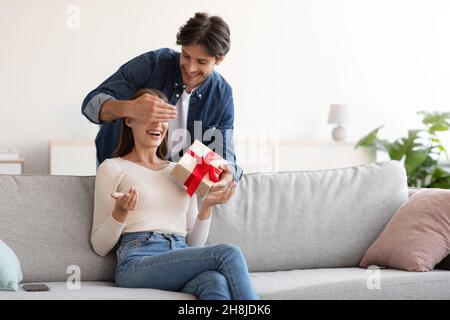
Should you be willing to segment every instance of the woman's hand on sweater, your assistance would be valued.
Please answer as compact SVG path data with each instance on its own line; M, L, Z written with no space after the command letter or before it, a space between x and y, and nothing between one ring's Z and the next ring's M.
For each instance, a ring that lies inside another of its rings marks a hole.
M113 192L110 196L116 200L115 210L113 212L113 216L118 222L124 223L130 211L133 211L136 207L137 202L138 198L138 192L135 187L131 187L127 193Z

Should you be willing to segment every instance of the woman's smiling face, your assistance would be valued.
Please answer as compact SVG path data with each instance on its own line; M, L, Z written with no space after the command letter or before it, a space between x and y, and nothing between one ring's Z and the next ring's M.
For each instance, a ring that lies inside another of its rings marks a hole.
M126 118L125 122L132 130L134 138L135 145L139 145L143 147L150 148L156 148L162 143L164 138L167 133L168 127L168 122L154 122L150 124L146 123L138 122L131 118Z

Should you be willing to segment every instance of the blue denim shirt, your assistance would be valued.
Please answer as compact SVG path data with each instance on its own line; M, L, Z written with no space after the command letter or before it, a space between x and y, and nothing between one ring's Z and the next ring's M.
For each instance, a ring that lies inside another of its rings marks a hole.
M170 104L175 105L184 90L180 66L180 53L171 49L165 48L145 53L131 60L123 65L112 75L87 95L82 104L82 112L91 122L102 125L95 140L97 149L97 159L99 164L111 156L119 141L121 127L124 120L120 119L109 122L99 121L99 113L102 104L110 99L128 100L136 91L143 88L151 88L160 90L168 97ZM242 175L242 169L237 166L233 143L234 106L231 87L220 74L213 70L212 74L195 90L190 99L187 120L187 129L190 134L192 144L196 138L225 158L230 163L234 180L239 181Z

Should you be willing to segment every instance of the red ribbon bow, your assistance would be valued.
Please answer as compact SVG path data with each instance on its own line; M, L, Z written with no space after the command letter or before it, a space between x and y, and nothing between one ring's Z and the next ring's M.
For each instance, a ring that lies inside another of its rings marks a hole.
M183 184L187 187L187 192L191 197L197 189L203 179L205 175L209 173L209 179L214 182L219 181L219 175L223 171L213 166L210 162L215 159L221 159L215 152L211 151L206 154L206 156L201 156L201 157L191 150L188 150L188 154L189 154L196 159L196 165L190 176L188 178Z

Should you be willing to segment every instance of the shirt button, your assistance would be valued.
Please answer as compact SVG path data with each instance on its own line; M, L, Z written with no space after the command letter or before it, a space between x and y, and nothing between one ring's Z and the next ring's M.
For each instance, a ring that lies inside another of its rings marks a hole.
M203 95L199 94L199 98L203 97L201 96Z
M176 97L178 98L180 96L177 92Z
M186 85L183 85L183 88L186 88Z
M178 86L178 83L175 83L175 86Z

